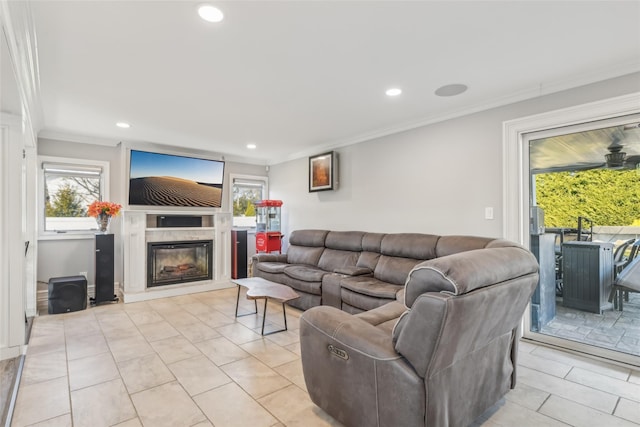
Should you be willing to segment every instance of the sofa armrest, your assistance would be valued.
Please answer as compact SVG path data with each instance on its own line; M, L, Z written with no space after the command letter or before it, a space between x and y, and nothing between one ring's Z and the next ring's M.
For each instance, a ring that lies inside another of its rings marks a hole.
M341 275L353 276L370 275L374 272L371 269L363 267L349 266L339 267L334 269L334 273L343 274Z
M280 262L287 263L287 254L279 254L261 253L252 255L252 260L255 264L255 262Z
M356 352L378 360L390 360L402 358L394 349L390 334L355 316L330 306L318 306L310 309L303 313L300 319L301 342L304 346L305 335L318 333L325 335L327 339L335 343L346 352L347 358L351 352Z

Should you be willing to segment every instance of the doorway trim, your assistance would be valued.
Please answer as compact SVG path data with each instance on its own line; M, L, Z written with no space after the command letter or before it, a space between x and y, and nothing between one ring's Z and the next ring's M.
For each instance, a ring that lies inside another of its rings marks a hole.
M519 243L528 248L530 244L529 228L529 154L525 134L620 116L640 113L640 91L626 95L525 117L503 122L503 236L507 239ZM600 357L640 366L640 358L631 355L532 332L530 332L530 304L524 317L524 337Z

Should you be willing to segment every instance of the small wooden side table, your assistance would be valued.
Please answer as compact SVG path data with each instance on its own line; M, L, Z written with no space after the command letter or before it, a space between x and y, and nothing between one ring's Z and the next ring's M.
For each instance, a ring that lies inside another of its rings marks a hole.
M287 326L285 302L300 297L292 288L258 277L252 277L250 278L234 279L230 281L238 285L238 289L235 313L235 317L240 317L248 315L257 314L257 305L256 300L260 299L264 299L263 319L261 333L263 336L287 330ZM284 328L266 333L264 331L266 316L267 303L269 298L277 301L281 303L283 308ZM247 299L253 300L256 308L254 312L238 315L238 310L240 291L240 287L245 287L247 290Z

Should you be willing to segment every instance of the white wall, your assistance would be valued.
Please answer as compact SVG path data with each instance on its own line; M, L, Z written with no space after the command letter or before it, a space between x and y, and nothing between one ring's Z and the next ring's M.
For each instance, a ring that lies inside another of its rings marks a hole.
M502 126L504 121L548 111L640 91L640 72L630 75L489 110L361 143L336 149L339 155L339 187L337 191L308 193L308 158L299 159L271 166L269 176L271 198L283 200L283 231L285 236L293 230L307 228L385 232L420 232L438 234L467 234L501 237L503 228L502 207ZM493 207L495 220L484 220L485 207Z
M74 275L84 271L88 272L88 280L90 284L94 282L95 273L94 262L94 238L85 239L40 240L38 247L38 256L37 277L39 281L48 282L49 278ZM87 144L45 139L40 138L38 142L38 155L54 156L72 158L109 161L110 165L110 193L109 200L126 206L125 182L127 178L127 165L122 165L122 157L120 147ZM226 161L225 166L225 185L223 197L223 210L228 210L228 197L227 193L230 189L231 182L228 177L230 173L266 176L266 171L264 166L245 164ZM115 235L115 281L122 284L123 270L121 224L122 216L113 218L109 231ZM179 152L183 150L176 146L174 149Z

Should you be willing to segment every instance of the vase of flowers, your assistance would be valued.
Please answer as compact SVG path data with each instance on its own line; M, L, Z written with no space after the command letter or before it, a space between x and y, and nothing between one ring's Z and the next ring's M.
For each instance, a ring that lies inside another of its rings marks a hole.
M116 203L103 201L94 201L88 208L88 215L96 218L96 221L98 225L98 229L100 233L106 234L111 221L111 217L118 215L120 211L122 206Z

